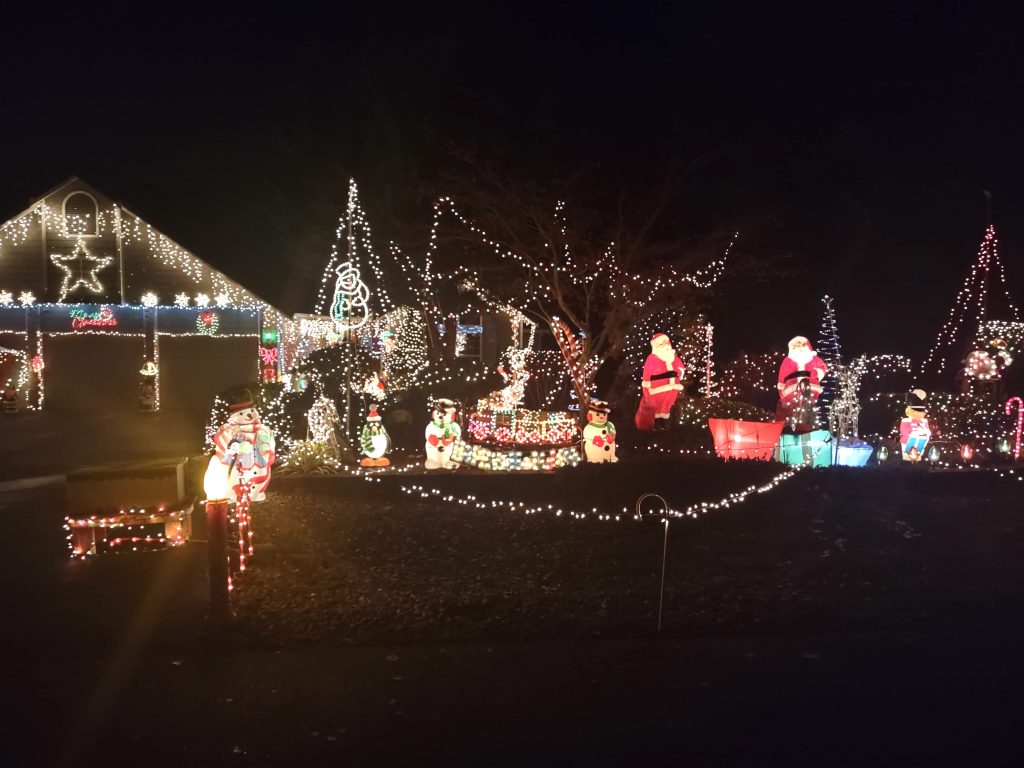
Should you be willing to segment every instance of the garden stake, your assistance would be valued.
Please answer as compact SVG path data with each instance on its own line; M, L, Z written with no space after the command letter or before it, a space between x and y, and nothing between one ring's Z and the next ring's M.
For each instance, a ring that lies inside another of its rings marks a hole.
M665 499L658 494L652 493L647 493L638 498L636 505L636 511L638 516L642 514L641 506L643 501L647 498L652 497L658 499L662 504L662 510L665 515L662 519L664 526L663 552L662 556L657 629L660 633L662 626L662 622L665 576L667 557L667 548L669 528L669 520L667 515L668 509L668 505Z

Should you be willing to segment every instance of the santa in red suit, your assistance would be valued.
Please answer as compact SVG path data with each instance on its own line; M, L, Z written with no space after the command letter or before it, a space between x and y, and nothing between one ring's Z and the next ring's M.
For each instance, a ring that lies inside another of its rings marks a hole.
M813 427L813 405L822 392L821 383L827 373L827 367L822 359L812 350L809 340L805 337L798 336L789 341L789 353L780 366L778 379L779 403L776 416L782 420L791 421L801 407L811 413L811 422ZM804 381L809 382L807 387L802 386Z
M662 332L654 336L651 341L652 352L647 358L643 368L642 381L642 397L635 418L635 425L639 430L667 429L671 410L680 392L683 388L682 382L685 366L675 352L667 335Z

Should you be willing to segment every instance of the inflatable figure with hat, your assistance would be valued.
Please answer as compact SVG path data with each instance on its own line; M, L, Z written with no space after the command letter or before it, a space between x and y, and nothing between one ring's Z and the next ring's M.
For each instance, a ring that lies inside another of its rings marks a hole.
M583 430L584 453L587 462L596 463L617 462L616 451L616 431L614 425L608 419L610 408L607 402L596 399L591 399L588 406L587 423Z
M221 426L214 439L215 454L220 463L228 468L230 485L238 495L242 483L248 483L251 502L257 502L265 500L265 490L270 480L272 465L275 459L275 441L271 430L262 423L248 391L242 390L232 397L228 408L229 414L227 423Z
M366 423L363 427L360 438L360 446L365 457L360 462L360 466L390 466L390 461L386 456L391 446L390 438L383 425L381 417L378 412L378 407L376 403L370 404Z
M785 421L789 429L796 433L813 431L815 421L814 406L822 391L821 383L827 372L827 367L822 359L812 350L809 340L801 335L790 340L788 344L789 353L780 366L778 382L779 401L775 417L780 421Z
M456 468L458 464L452 461L452 445L461 435L461 428L455 419L456 409L456 403L448 399L439 398L433 400L431 404L431 420L425 430L425 449L426 457L424 466L428 469L448 468Z
M682 381L685 370L684 365L673 349L669 337L663 333L653 335L651 342L652 351L646 359L642 374L642 396L635 418L635 425L639 430L667 429L672 408L683 386Z
M917 462L923 458L931 433L927 418L927 411L925 404L927 395L924 390L915 389L908 393L905 415L900 424L900 441L903 460Z

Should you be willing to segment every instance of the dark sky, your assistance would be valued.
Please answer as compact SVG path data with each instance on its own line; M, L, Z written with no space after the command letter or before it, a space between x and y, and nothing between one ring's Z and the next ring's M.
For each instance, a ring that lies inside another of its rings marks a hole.
M288 311L310 310L350 175L356 176L378 236L409 240L411 204L427 212L451 144L473 148L497 165L539 174L547 167L595 166L611 178L654 179L664 168L701 158L678 216L698 231L759 218L765 223L740 244L759 254L784 256L792 274L781 286L731 286L732 304L714 307L720 353L778 347L796 333L816 336L823 293L834 294L847 352L925 352L975 255L987 219L982 189L992 190L1002 252L1017 297L1024 297L1024 139L1019 20L967 2L863 4L589 3L570 9L554 3L493 2L455 12L422 3L415 12L382 2L358 13L317 14L286 3L264 13L251 4L231 13L173 6L160 16L146 16L137 4L116 12L79 2L73 9L22 10L5 16L0 75L3 91L0 219L73 173L115 197L194 252Z

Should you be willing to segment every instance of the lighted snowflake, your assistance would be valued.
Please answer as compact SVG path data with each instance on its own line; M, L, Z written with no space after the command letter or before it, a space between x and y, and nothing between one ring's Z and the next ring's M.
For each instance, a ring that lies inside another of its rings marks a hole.
M214 298L215 302L218 307L227 307L230 303L230 297L224 293L220 293Z
M210 298L207 294L203 293L198 293L195 299L197 306L205 307L210 305Z
M151 308L157 306L159 301L157 295L151 291L144 294L141 298L141 302L143 306Z
M191 300L188 294L182 292L177 294L175 298L175 305L179 307L184 308L189 306Z
M0 291L0 304L12 304L14 301L14 297L12 293L8 291Z
M23 291L19 296L20 303L26 306L32 305L36 300L35 296L29 291Z

